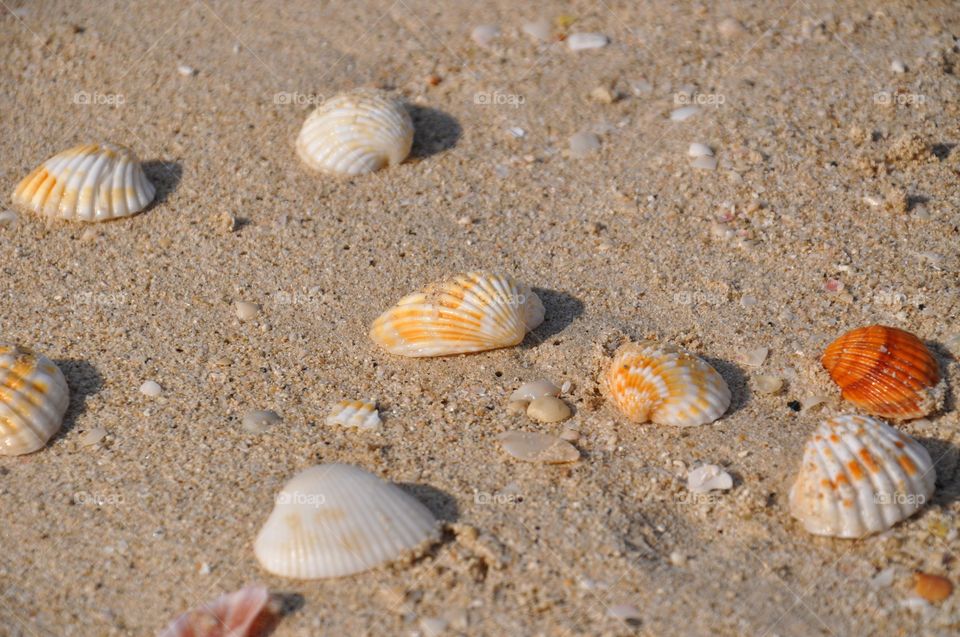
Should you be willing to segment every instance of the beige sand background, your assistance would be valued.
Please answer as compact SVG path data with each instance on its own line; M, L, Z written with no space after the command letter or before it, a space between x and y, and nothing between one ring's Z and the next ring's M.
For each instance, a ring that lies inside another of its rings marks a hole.
M960 594L928 608L910 602L914 569L960 578L956 527L960 490L954 397L943 415L905 426L939 460L937 497L922 514L878 537L854 542L811 538L788 515L785 495L808 433L840 403L798 415L787 404L826 390L813 373L824 344L847 329L875 322L905 327L933 344L954 389L959 371L946 346L958 326L958 224L960 11L954 2L558 2L437 5L431 2L28 2L5 0L0 25L0 184L4 193L44 158L75 144L102 139L130 145L145 161L159 200L141 216L93 228L21 216L0 230L0 336L33 346L59 362L74 392L65 427L45 450L0 461L0 635L153 635L176 613L254 580L290 596L292 611L275 635L422 635L422 618L447 617L447 635L750 635L957 634ZM282 484L304 466L331 461L356 463L410 488L448 523L473 526L481 536L474 546L448 531L444 542L417 561L339 580L297 582L265 575L250 547ZM506 271L540 289L549 318L521 347L466 357L410 361L381 353L365 336L370 323L387 305L421 284L473 267ZM723 373L736 396L730 413L717 424L689 430L627 424L592 394L595 346L614 331L669 339L703 354ZM414 106L418 130L414 160L375 175L342 181L307 173L293 154L295 134L317 99L354 86L391 87ZM505 396L524 380L570 381L583 461L563 468L522 464L501 453L494 436L507 428L560 432L505 413ZM575 17L569 31L600 31L613 39L606 49L573 54L563 43L537 44L519 30L524 21ZM386 426L370 436L323 425L332 401L367 396L379 399ZM718 462L736 476L734 490L692 501L684 488L687 467ZM275 409L285 420L263 436L244 433L239 420L250 409ZM685 86L714 104L682 123L667 119ZM721 164L715 172L691 169L685 150L692 140L712 145ZM584 129L598 133L603 146L585 159L568 157L568 136ZM768 397L750 389L758 372L787 378L785 392ZM503 35L487 50L469 40L473 25L499 24ZM771 353L759 371L738 363L740 352L765 345ZM643 618L632 627L607 615L614 604L634 604ZM240 324L231 305L241 299L262 305L258 320ZM725 39L716 27L727 16L742 21L746 33ZM80 447L85 431L107 428L104 444ZM148 378L165 387L157 400L137 391ZM600 85L623 97L609 104L589 96ZM870 584L887 567L896 574L889 587ZM231 232L222 216L241 220Z

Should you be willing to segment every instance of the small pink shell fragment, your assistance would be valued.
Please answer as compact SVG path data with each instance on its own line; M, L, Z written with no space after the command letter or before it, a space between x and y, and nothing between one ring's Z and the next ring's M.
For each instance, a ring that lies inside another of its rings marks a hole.
M179 616L160 633L158 637L264 637L270 633L280 618L279 610L273 602L269 590L259 585L250 585L236 592L224 594L212 601Z

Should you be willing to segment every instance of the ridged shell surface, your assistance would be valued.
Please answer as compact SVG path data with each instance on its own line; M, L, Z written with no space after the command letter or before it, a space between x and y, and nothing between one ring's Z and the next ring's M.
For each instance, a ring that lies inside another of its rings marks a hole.
M279 603L275 604L268 590L264 586L252 585L232 593L223 594L217 598L179 616L160 633L158 637L265 637L270 634L280 619Z
M930 498L934 491L935 471L928 452L912 438L881 421L865 416L849 414L825 420L806 444L800 472L789 493L789 504L792 515L800 521L809 533L853 539L883 531L917 512Z
M304 123L297 140L297 153L310 168L332 174L355 175L372 172L389 165L401 164L409 154L413 143L414 129L410 116L402 103L378 91L362 89L335 96L317 108Z
M456 276L445 282L432 284L422 291L408 295L376 320L370 332L371 339L390 353L413 357L440 356L476 352L518 345L527 333L541 324L544 318L544 307L537 295L527 286L516 281L510 276L479 272L472 272Z
M623 344L616 352L606 374L606 388L613 403L631 420L638 423L650 422L678 426L692 426L710 423L721 417L730 405L731 393L722 376L710 365L698 357L676 346L651 341Z
M255 541L254 548L257 559L266 570L280 576L302 579L336 577L362 572L394 559L436 535L437 525L435 518L423 504L403 490L356 466L340 464L326 464L308 468L293 478L278 495L274 509Z
M828 346L822 357L821 362L841 391L843 397L861 409L873 415L899 420L918 418L937 410L942 404L945 392L936 359L920 339L908 332L896 328L874 325L853 330L841 336Z
M43 216L72 220L92 222L104 221L132 215L142 210L153 200L156 189L146 176L136 155L127 147L106 143L97 143L78 146L62 152L47 160L19 183L12 196L14 204Z
M33 452L43 447L60 428L69 402L69 390L62 372L52 361L25 348L8 345L0 345L0 455L19 455Z
M339 425L349 427L354 427L364 430L370 430L378 428L382 422L375 404L371 402L355 400L344 400L335 404L326 420L327 425Z

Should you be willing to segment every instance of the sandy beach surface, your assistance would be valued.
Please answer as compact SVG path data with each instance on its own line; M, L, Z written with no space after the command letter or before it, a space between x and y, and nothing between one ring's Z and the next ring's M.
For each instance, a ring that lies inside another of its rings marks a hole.
M223 592L257 581L286 596L289 610L275 636L313 635L522 635L954 635L960 628L960 593L934 605L915 597L912 578L918 570L960 581L957 379L960 204L960 9L955 2L571 2L438 4L419 0L342 2L31 2L4 0L0 23L0 185L5 193L44 159L76 144L103 139L132 147L158 189L157 201L137 217L96 225L45 221L22 211L0 223L0 341L28 344L60 364L72 391L63 430L39 453L0 459L0 636L153 635L176 615ZM920 514L879 535L855 541L810 537L789 514L786 497L806 439L825 415L849 411L817 368L824 345L847 330L876 322L910 330L932 345L951 390L943 413L899 426L922 443L936 462L937 494ZM417 558L346 578L298 582L269 575L257 564L251 545L283 484L300 469L322 462L355 463L415 494L447 525L442 540ZM518 348L437 359L406 359L381 352L366 336L372 320L400 297L428 282L474 268L506 272L536 288L548 317ZM601 345L616 334L664 339L701 354L721 372L733 391L733 405L720 422L696 428L630 424L597 394L596 363ZM324 98L359 85L389 89L409 103L417 130L413 156L402 165L351 180L311 174L294 155L294 140L304 119ZM558 434L564 425L538 425L505 409L510 391L538 377L567 382L581 461L561 466L521 463L502 452L495 436L509 428ZM324 425L331 404L344 398L375 398L385 422L377 433ZM686 489L687 470L701 463L720 464L735 477L732 490L694 497ZM274 409L284 420L260 435L244 432L240 420L253 409ZM577 31L608 35L604 48L572 52L562 38ZM717 169L694 168L686 152L693 141L713 148ZM571 153L569 138L580 132L595 134L599 148ZM755 391L760 373L785 379L778 395ZM482 46L469 37L474 26L497 25L501 34ZM550 41L537 42L521 26L546 19ZM829 394L826 405L798 413L790 403ZM237 320L238 300L261 307L253 320ZM744 365L743 354L769 347L761 367ZM683 121L670 120L672 110L693 105L700 111ZM154 399L139 391L148 379L164 388ZM98 444L84 445L96 427L109 432ZM627 604L637 619L614 618Z

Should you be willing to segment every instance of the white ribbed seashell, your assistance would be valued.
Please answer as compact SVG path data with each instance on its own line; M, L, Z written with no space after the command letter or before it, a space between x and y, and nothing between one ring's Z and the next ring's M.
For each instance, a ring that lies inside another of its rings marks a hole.
M72 220L98 222L134 215L145 208L153 200L156 189L146 176L136 155L129 148L109 143L94 143L74 147L58 154L44 162L20 182L13 193L12 199L15 204L43 216Z
M725 413L731 403L731 391L722 376L709 364L693 354L674 345L647 340L634 343L626 343L617 350L605 376L606 389L612 401L630 420L639 423L651 422L679 426L695 426L713 422Z
M824 420L806 444L800 472L789 493L790 511L810 533L845 538L856 538L886 530L919 510L933 494L935 478L934 466L926 449L909 436L878 420L866 416L847 414Z
M69 390L62 372L52 361L25 348L0 344L0 455L19 455L33 452L43 447L60 428L69 402Z
M544 318L544 307L537 295L526 285L516 281L510 276L479 272L470 272L439 283L432 284L422 291L405 296L392 308L376 319L370 332L371 339L390 353L414 357L440 356L475 352L517 345L522 341L526 333L541 324Z
M349 427L354 427L364 430L378 429L382 422L377 409L375 403L357 400L344 400L335 404L326 420L326 425L339 425Z
M255 540L254 549L258 561L268 572L285 577L308 579L344 576L364 571L396 558L436 536L437 522L429 510L415 498L401 489L356 466L341 464L326 464L307 468L289 481L277 497L274 509Z
M311 168L328 173L344 175L356 175L375 171L385 166L401 164L408 155L413 143L414 129L411 117L402 103L379 91L361 89L335 96L317 108L306 120L298 136L296 146L299 157Z

